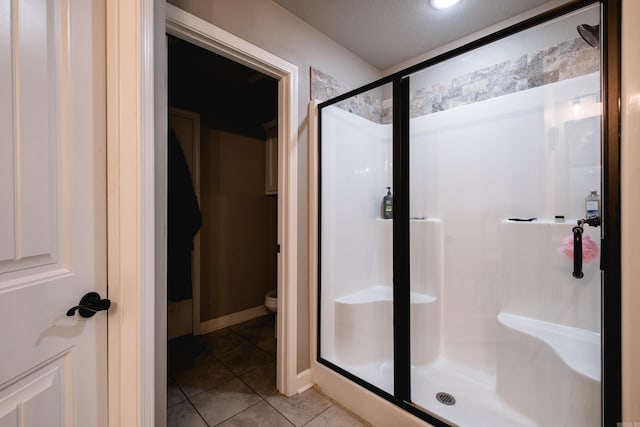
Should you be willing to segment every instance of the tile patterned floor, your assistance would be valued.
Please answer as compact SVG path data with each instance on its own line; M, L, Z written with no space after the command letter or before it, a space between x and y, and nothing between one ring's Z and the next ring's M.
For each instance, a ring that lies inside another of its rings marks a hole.
M276 391L275 382L276 342L274 338L274 317L269 315L198 337L189 336L171 340L168 344L168 394L167 427L205 427L209 426L238 427L281 427L299 426L318 427L357 427L370 425L338 405L314 387L300 394L287 398Z

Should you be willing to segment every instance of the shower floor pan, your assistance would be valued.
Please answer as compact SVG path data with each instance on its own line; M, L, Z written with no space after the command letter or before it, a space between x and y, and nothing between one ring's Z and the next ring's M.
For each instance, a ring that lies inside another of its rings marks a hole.
M420 406L440 418L444 418L448 422L464 427L536 427L536 423L514 410L500 397L492 386L460 373L460 367L441 359L430 364L412 367L412 391L413 401ZM357 376L388 391L393 389L392 379L393 365L391 361L377 362L346 369ZM442 392L449 393L455 398L456 404L449 406L442 403L435 396Z
M521 427L548 426L581 427L598 426L600 417L599 401L600 391L599 350L599 335L591 332L505 313L499 315L499 337L502 344L498 349L498 367L497 376L486 375L439 357L430 363L414 365L411 369L412 399L419 406L453 424L465 427ZM346 369L362 379L393 394L393 364L389 359L365 364L345 365ZM445 405L437 399L438 393L448 393L456 400L454 405ZM541 390L549 391L541 394Z

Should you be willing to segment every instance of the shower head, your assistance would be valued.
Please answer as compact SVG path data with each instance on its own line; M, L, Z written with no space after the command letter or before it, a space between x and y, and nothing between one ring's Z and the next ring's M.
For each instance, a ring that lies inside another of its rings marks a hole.
M599 25L592 26L585 24L577 26L577 30L581 37L592 47L599 48L600 41L599 38Z

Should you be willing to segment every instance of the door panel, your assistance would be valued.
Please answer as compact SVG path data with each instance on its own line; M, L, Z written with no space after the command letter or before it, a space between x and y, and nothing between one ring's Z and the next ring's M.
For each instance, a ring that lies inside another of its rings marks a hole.
M575 227L586 214L585 197L594 191L601 195L601 83L599 51L580 38L576 26L600 24L600 5L592 5L411 74L409 138L411 206L411 291L433 296L432 304L411 303L411 399L414 404L459 426L601 426L601 318L600 227L585 226L580 256L574 254ZM572 275L577 258L582 265L583 276Z
M0 332L0 425L40 426L45 425L106 425L106 314L101 312L89 319L66 316L66 311L77 303L86 292L95 291L106 297L105 71L105 29L103 1L57 0L12 0L0 4L0 89L4 95L0 98L0 322L3 326Z
M393 93L392 84L386 84L322 110L320 162L321 177L320 216L320 267L321 289L319 354L322 362L345 370L389 394L394 392L393 301L392 243L393 239L393 157L392 146L393 134L391 106L383 111L379 107L384 95Z
M59 426L72 425L71 414L63 410L64 403L73 398L70 394L71 388L61 389L61 385L70 383L68 364L73 356L71 352L66 352L40 368L22 378L10 386L2 390L0 398L2 405L0 412L0 427L29 425L54 427Z

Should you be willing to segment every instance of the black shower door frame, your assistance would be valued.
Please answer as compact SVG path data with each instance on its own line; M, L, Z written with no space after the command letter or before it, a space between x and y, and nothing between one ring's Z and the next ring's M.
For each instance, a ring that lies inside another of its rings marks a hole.
M602 140L602 282L607 285L602 287L601 372L602 426L614 426L622 420L621 351L621 282L620 173L620 84L621 0L584 0L568 2L561 6L496 32L324 102L318 104L318 148L322 151L322 109L389 83L393 84L393 186L394 190L393 241L393 310L394 394L389 393L365 381L321 356L321 269L318 268L318 303L317 361L354 382L435 426L448 427L447 423L424 411L411 401L410 310L410 291L409 152L409 75L543 23L596 3L601 3L603 34L601 46ZM322 173L318 178L318 236L321 236L322 188ZM320 238L318 244L318 264L321 259L322 250Z

